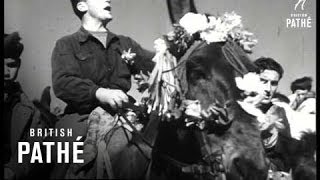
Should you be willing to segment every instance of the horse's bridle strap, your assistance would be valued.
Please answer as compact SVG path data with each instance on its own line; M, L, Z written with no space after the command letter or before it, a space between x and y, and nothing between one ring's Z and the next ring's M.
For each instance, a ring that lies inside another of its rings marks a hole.
M117 114L121 115L119 117L123 119L130 127L131 129L132 127L133 132L139 136L143 142L151 148L153 148L153 145L145 139L143 135L141 135L141 134L126 117L124 113L120 112Z
M211 168L210 166L206 166L197 164L193 164L188 166L182 167L181 171L182 169L182 172L186 173L199 174L204 174L211 173Z
M160 159L164 160L180 170L182 172L188 174L196 174L200 175L209 174L213 176L216 176L222 173L224 171L214 170L212 169L213 167L209 165L199 164L187 164L174 159L167 155L163 154L159 154Z

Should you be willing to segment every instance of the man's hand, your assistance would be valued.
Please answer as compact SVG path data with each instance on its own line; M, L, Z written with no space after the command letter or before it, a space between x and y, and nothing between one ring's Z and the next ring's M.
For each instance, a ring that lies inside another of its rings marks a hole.
M53 91L53 88L50 88L50 99L51 97L50 106L50 112L55 115L58 116L63 114L67 105L65 102L58 98L56 96Z
M141 92L148 88L149 87L148 80L148 79L150 76L150 73L149 76L148 76L142 73L142 71L140 71L140 73L135 75L134 78L134 79L137 84L139 92Z
M123 103L124 102L128 102L128 97L122 90L114 89L99 88L96 92L96 98L103 104L109 104L113 109L120 108L122 107Z

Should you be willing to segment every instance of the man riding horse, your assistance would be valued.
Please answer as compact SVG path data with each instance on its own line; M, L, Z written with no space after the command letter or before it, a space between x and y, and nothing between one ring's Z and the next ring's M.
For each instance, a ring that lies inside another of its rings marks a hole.
M252 179L266 176L266 163L263 157L263 153L258 131L254 125L254 119L248 117L247 122L234 119L238 116L245 116L235 101L238 96L234 78L234 73L242 75L248 72L251 67L250 62L242 57L246 53L235 43L239 43L245 51L250 51L255 41L248 32L243 30L239 16L233 13L226 13L222 18L206 15L198 15L186 14L179 22L181 26L177 27L176 36L167 36L167 41L177 45L169 48L172 55L160 47L152 60L157 62L149 80L150 87L148 91L150 95L147 101L148 112L157 111L162 116L174 108L181 105L177 100L178 96L170 96L174 94L180 95L182 104L186 104L184 111L189 118L191 124L205 130L195 132L202 149L201 153L205 161L182 169L186 172L195 172L194 168L205 169L205 176L216 175L214 166L225 166L230 177L234 173L246 178ZM70 177L77 178L81 177L110 178L114 177L110 163L115 156L108 156L106 135L116 124L115 117L116 109L120 109L124 103L128 102L128 96L124 93L130 89L130 72L136 73L140 70L152 70L153 62L147 60L152 58L153 54L146 51L129 38L115 35L105 28L112 18L110 11L110 2L88 0L84 1L72 1L75 12L82 19L82 26L78 32L64 37L57 41L52 57L53 79L53 88L56 95L67 103L66 115L56 123L56 127L72 127L77 130L68 141L74 141L77 136L86 137L84 151L84 164L72 166L66 174ZM175 58L180 59L193 43L195 51L190 54L209 55L218 58L213 61L205 56L203 61L198 61L198 56L191 56L186 59L186 82L189 89L185 93L186 100L183 96L185 89L180 88L177 80L170 68L176 68ZM239 131L250 132L251 134L244 133L243 136L249 136L242 140L229 138L230 136L235 137ZM256 177L250 172L238 166L246 165L252 167L252 172L256 172L260 175ZM193 23L199 20L202 25L199 30L196 24L190 24L188 18L195 16ZM192 63L198 63L202 66L208 66L200 73ZM251 149L252 155L262 161L254 162L248 155L249 150L253 147L257 149ZM224 155L229 160L224 160L218 164L212 163ZM96 172L91 172L87 169L97 165ZM192 106L199 107L195 112L189 111ZM194 44L198 37L202 37L202 42ZM234 150L237 146L242 149L239 154ZM251 142L245 141L249 137L254 138ZM229 91L221 91L223 87ZM104 166L108 174L103 171ZM221 46L225 43L218 42L226 42L226 46ZM220 130L220 136L216 135ZM243 142L247 145L239 145ZM164 47L160 42L159 46ZM168 72L164 72L167 67ZM216 32L220 33L217 37Z
M154 54L142 48L140 45L130 38L112 33L107 27L108 23L113 19L111 12L111 1L99 0L71 0L72 6L75 13L81 20L81 26L79 30L71 35L65 36L58 40L52 54L52 74L53 88L54 92L57 96L68 104L65 110L65 115L56 123L56 128L64 128L69 127L74 129L73 136L68 141L76 141L76 137L80 136L88 139L85 143L85 164L92 160L91 155L96 147L92 147L93 149L87 150L91 145L95 146L96 138L91 136L97 131L104 138L100 133L105 133L109 130L100 130L96 128L91 131L87 132L87 129L98 125L103 119L105 123L109 123L110 127L115 123L115 112L131 100L126 93L131 88L131 74L138 74L141 70L145 73L152 70L153 66L152 58ZM65 139L55 140L56 141L66 141Z

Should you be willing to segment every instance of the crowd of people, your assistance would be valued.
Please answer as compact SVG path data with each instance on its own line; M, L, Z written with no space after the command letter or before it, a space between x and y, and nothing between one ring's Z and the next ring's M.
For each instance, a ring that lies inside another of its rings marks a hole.
M287 138L295 138L299 141L304 132L316 132L315 101L315 93L311 91L312 81L311 77L303 77L296 80L291 83L291 87L292 93L288 97L278 92L277 89L280 81L284 73L284 69L275 59L262 57L254 61L254 64L258 67L259 71L258 73L260 85L256 94L247 96L243 100L244 104L240 103L246 111L260 119L260 125L261 135L266 152L271 162L271 169L279 171L289 172L288 160L285 159Z
M110 1L84 0L71 0L72 6L75 13L81 21L79 30L73 34L65 36L57 41L52 54L52 87L49 91L50 100L49 107L51 113L60 118L55 125L56 128L73 128L73 134L67 141L76 141L77 136L88 137L92 135L87 131L87 127L95 125L93 119L97 116L102 118L102 115L111 122L115 120L115 111L131 100L127 93L131 87L131 75L137 74L135 77L139 84L155 65L152 59L156 53L147 51L131 38L113 33L108 29L108 24L112 19ZM281 145L277 139L285 136L299 139L303 131L316 131L316 110L315 93L312 89L312 79L308 77L299 78L291 83L292 94L286 96L276 91L285 71L278 62L271 58L262 57L253 62L259 69L259 75L263 90L253 96L246 96L243 101L249 102L265 116L280 122L280 125L261 127L263 141L267 154L271 157L276 156L278 148L274 148ZM5 143L4 150L5 176L9 179L26 177L33 167L28 164L17 164L17 141L30 141L27 129L41 127L40 112L24 92L20 85L16 80L21 63L20 56L23 50L23 44L21 44L19 34L16 32L4 35L4 120L5 126L4 131ZM279 169L287 172L284 162L275 157L272 164ZM66 166L62 165L54 172L66 170ZM56 137L53 141L66 141ZM124 54L128 55L124 61ZM91 140L84 143L93 143ZM129 63L133 59L135 63Z

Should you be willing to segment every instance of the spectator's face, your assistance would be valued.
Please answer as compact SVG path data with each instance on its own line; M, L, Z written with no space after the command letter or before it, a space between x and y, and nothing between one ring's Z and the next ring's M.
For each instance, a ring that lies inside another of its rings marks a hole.
M261 84L262 92L264 97L261 103L264 104L270 103L272 98L278 87L278 82L279 84L280 77L279 73L273 70L269 70L267 69L260 73L260 79L262 83Z
M297 101L300 102L304 101L305 100L308 93L308 90L298 89L295 91L295 93L297 97Z
M111 0L87 0L85 1L77 3L84 3L84 7L85 5L87 9L86 10L88 15L93 18L102 21L110 20L112 19L111 8Z
M16 78L18 73L19 67L19 63L18 61L11 58L5 58L4 61L4 80L7 81L14 81Z

